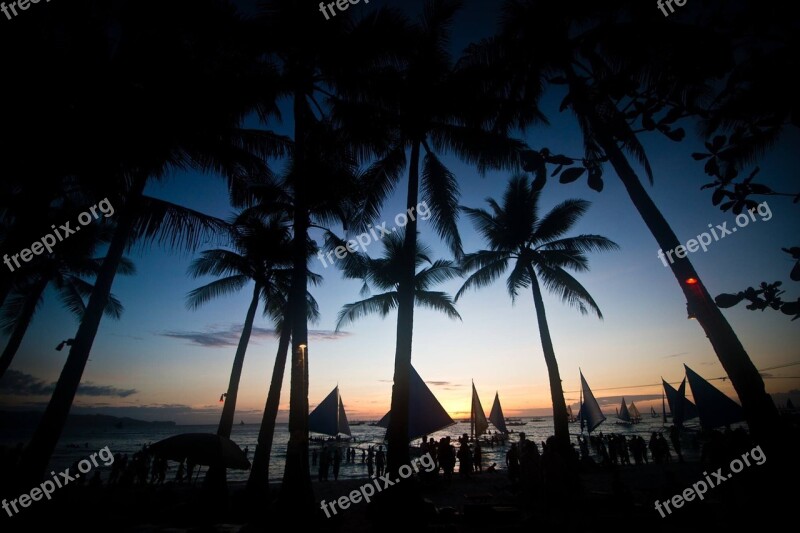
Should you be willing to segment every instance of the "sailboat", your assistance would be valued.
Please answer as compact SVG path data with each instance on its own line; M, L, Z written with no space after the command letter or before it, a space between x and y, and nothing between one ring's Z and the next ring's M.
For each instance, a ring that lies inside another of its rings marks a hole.
M618 420L616 423L622 425L629 425L633 424L629 410L623 396L622 400L621 405L617 412L617 416Z
M482 406L473 381L472 386L472 399L471 406L470 429L470 439L473 440L486 432L488 428L488 421L483 410Z
M744 415L742 407L726 395L714 387L707 381L684 364L686 370L686 374L696 405L701 427L705 429L711 429L732 424L744 420Z
M653 406L651 406L651 418L658 418L658 415Z
M504 434L508 434L509 432L506 426L505 418L503 413L499 399L499 394L497 391L490 414L489 419L496 428Z
M333 390L308 416L308 423L309 431L337 437L340 434L351 436L351 432L337 384Z
M636 424L641 422L642 417L639 411L636 407L634 402L632 402L629 408L630 417L631 419L631 423Z
M678 401L679 395L679 391L674 388L662 378L662 383L665 395L666 401L668 403L671 414L674 417L677 413L679 424L698 417L697 406L685 397L681 395L682 401ZM668 416L664 410L663 415L663 422L666 426ZM664 400L662 397L662 410L665 409L664 405Z
M441 405L413 367L410 367L408 440L410 442L415 439L425 436L455 424L453 420ZM384 428L388 428L391 416L391 410L375 425Z
M581 393L579 416L581 433L585 426L589 434L606 419L600 408L598 403L590 389L582 373L579 370L581 381Z

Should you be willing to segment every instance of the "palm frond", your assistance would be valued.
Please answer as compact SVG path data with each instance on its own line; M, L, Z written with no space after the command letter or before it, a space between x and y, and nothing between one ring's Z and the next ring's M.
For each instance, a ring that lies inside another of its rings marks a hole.
M462 271L466 272L475 271L466 280L455 296L455 301L458 301L469 289L477 289L487 287L499 279L508 268L508 264L511 258L509 253L498 251L481 251L473 253L467 254L462 258L461 266Z
M212 300L220 296L225 295L232 294L242 289L251 280L248 276L239 274L216 280L208 284L193 290L187 295L186 304L188 309L195 310Z
M450 249L456 259L463 254L462 244L457 225L459 208L458 202L459 196L459 187L455 175L450 172L432 152L425 155L422 178L422 187L425 200L430 202L429 209L431 213L431 224Z
M387 316L391 311L397 307L397 292L389 292L381 294L356 302L344 305L337 318L336 331L340 331L342 327L352 323L361 318L372 314L376 314L382 317Z
M536 267L537 276L541 280L543 285L549 292L553 292L560 298L562 302L578 310L581 314L586 315L591 310L602 320L603 316L598 306L586 289L566 271L559 267L551 267L539 263Z
M452 297L444 292L417 290L415 293L415 304L429 309L443 313L452 319L463 320L454 305Z

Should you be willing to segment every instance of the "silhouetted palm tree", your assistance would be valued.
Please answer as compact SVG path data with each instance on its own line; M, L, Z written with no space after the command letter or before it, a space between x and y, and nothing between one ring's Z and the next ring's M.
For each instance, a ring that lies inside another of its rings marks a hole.
M89 258L60 258L56 256L48 259L36 266L36 272L28 276L27 284L12 293L3 307L3 319L0 325L9 335L8 342L0 358L0 377L1 379L13 361L37 310L43 299L44 293L48 286L52 286L57 292L62 304L80 321L86 310L85 301L90 295L94 286L83 278L95 275L100 268L100 260ZM105 312L106 316L119 320L124 309L120 301L110 293ZM118 273L124 275L131 275L136 271L133 263L123 258L120 262Z
M368 297L363 300L344 305L338 316L336 328L338 332L343 327L361 318L371 314L377 314L384 317L399 307L399 284L405 273L404 240L403 232L398 232L385 237L381 242L384 248L383 258L375 259L360 254L357 259L346 263L343 269L345 277L365 281L360 294ZM449 318L461 320L450 296L443 292L430 290L433 286L461 276L460 270L451 260L431 260L431 250L422 243L418 243L415 265L414 292L416 305L445 313ZM370 296L372 288L383 292Z
M540 336L549 378L553 408L555 435L561 446L569 446L568 418L558 366L546 316L541 287L557 294L563 302L578 309L582 315L591 311L602 319L600 309L588 292L567 270L582 272L589 271L587 252L612 250L619 248L612 240L596 235L564 236L585 213L590 204L583 200L568 200L558 205L543 217L538 216L540 192L533 189L525 175L511 178L500 205L492 198L486 200L492 210L463 208L488 245L489 249L465 255L462 262L463 269L471 274L456 295L456 301L469 289L485 287L493 283L511 267L511 272L506 282L511 299L516 300L519 290L531 287Z
M518 160L517 151L524 145L508 137L507 131L488 127L497 110L491 104L492 94L482 91L483 79L469 76L457 69L449 50L451 28L463 2L455 0L427 0L419 23L408 28L403 43L405 48L395 61L363 73L364 86L351 89L342 99L333 102L333 116L352 136L357 145L369 145L369 138L386 139L388 134L389 144L363 176L364 207L351 229L360 231L370 222L378 220L382 204L395 189L406 169L408 173L406 204L407 214L413 214L423 199L432 213L430 222L457 258L461 253L461 242L457 227L459 189L457 177L438 159L441 153L451 153L483 170L490 168L513 168ZM391 406L392 416L387 434L388 448L387 469L394 473L408 461L408 431L409 385L412 351L415 290L414 286L418 225L417 217L408 217L402 260L405 266L397 288L398 320Z
M276 322L281 320L291 279L291 258L289 248L289 227L279 216L264 220L248 211L231 222L229 233L230 249L221 248L203 251L200 257L194 260L187 271L193 277L214 276L218 279L191 291L187 297L187 307L194 310L216 298L235 293L253 283L252 295L233 363L228 387L225 394L223 409L217 432L221 436L229 438L232 430L240 380L246 352L259 303L263 302L264 314Z

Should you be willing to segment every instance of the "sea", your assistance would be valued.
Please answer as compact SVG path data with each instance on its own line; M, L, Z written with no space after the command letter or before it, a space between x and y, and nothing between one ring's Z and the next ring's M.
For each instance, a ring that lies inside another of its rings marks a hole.
M189 433L216 433L217 425L177 425L169 426L114 427L66 430L59 442L50 465L53 471L60 472L97 451L108 447L112 454L132 454L142 449L145 444L151 444L178 434ZM523 425L508 427L515 432L508 436L505 446L482 444L483 468L496 462L499 469L505 469L505 455L511 442L518 442L521 433L525 433L527 439L536 441L541 451L541 442L554 433L552 417L519 419ZM340 440L337 445L344 448L351 447L357 450L356 463L341 462L340 478L363 478L367 476L367 465L361 462L361 450L384 445L385 429L365 423L361 425L351 425L352 441ZM666 431L661 418L647 418L637 425L618 425L610 418L593 431L593 435L614 433L628 436L640 435L647 441L652 432ZM276 427L270 465L270 481L281 481L289 435L287 423L277 423ZM240 448L248 450L248 457L252 460L259 430L258 423L233 426L231 438ZM440 437L450 436L453 440L470 431L470 423L462 421L439 432L429 435L438 441ZM687 460L698 459L700 451L691 427L682 440L684 456ZM11 448L27 441L30 437L28 433L3 431L0 435L0 446ZM240 470L228 470L229 481L246 481L249 472ZM581 431L578 423L570 423L570 431L573 442L577 443L577 436ZM171 462L167 480L173 479L177 470L177 464ZM324 441L312 440L309 447L320 449L328 437L323 437ZM100 465L101 479L107 479L110 468ZM316 475L316 469L312 466L312 473ZM421 443L418 438L412 445Z

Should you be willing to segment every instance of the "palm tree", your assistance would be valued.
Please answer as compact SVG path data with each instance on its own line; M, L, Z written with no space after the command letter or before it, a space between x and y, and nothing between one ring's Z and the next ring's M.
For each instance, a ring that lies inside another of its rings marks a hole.
M583 200L568 200L558 205L543 217L538 217L540 192L534 189L525 176L514 176L508 184L501 205L491 198L486 200L492 210L463 208L490 248L465 255L461 266L468 272L473 271L456 295L456 301L469 289L488 286L502 276L513 262L513 268L505 284L513 302L521 289L531 287L545 361L547 366L553 407L555 436L561 446L569 446L568 419L559 370L546 316L541 287L558 294L561 300L585 315L590 311L602 320L602 313L590 294L568 271L584 272L589 270L586 252L618 249L615 243L602 236L587 234L570 237L564 236L586 212L590 204Z
M81 112L74 115L75 102L68 100L58 116L67 121L80 121L75 131L86 131L93 140L69 156L73 172L80 179L109 190L116 213L116 227L73 344L50 401L21 462L24 485L38 482L43 476L67 418L93 344L123 252L135 238L155 239L172 247L195 248L208 234L222 226L219 220L144 195L148 181L165 176L171 170L189 168L221 174L232 184L268 173L264 159L284 152L282 140L268 133L239 129L247 113L266 100L265 69L256 70L258 52L242 42L248 31L226 4L208 0L200 3L182 0L165 6L152 2L125 2L114 38L92 49L98 64L86 69L86 91L78 91ZM51 47L56 55L65 41L81 43L90 23L93 34L105 35L106 21L98 25L89 12L84 19L73 14ZM117 97L98 99L92 97L95 86ZM155 9L160 15L145 27L137 21L148 18ZM119 102L117 109L95 103ZM216 82L220 79L232 80L222 87ZM206 31L211 24L219 30L211 34Z
M457 258L462 253L457 224L459 189L457 177L438 158L441 153L452 153L483 171L489 168L514 168L518 161L517 152L523 145L507 136L508 129L492 129L488 126L496 111L487 92L481 90L483 81L458 70L448 48L453 21L463 3L457 0L427 0L419 23L408 28L404 50L397 61L365 73L363 87L353 89L344 97L333 102L333 117L349 131L356 143L368 146L371 138L390 139L388 145L364 175L364 206L352 230L359 231L379 218L381 205L394 190L406 169L408 177L405 209L411 214L423 199L430 207L432 215L430 222ZM409 388L412 351L418 221L409 217L402 256L403 270L397 286L398 320L391 406L392 416L387 435L388 446L387 471L395 472L408 461L408 430Z
M405 238L401 230L384 238L381 242L384 248L383 256L377 260L361 254L353 260L344 263L343 273L346 278L364 280L361 296L369 296L362 300L344 305L338 316L336 330L340 331L343 327L371 314L377 314L384 317L399 307L399 290L400 280L404 277L405 260L403 256ZM462 320L450 296L443 292L430 290L433 286L461 276L460 270L453 261L445 260L431 260L431 249L419 242L415 262L414 294L416 305L444 313L448 318ZM371 296L372 289L385 291Z
M89 297L94 287L82 277L96 275L101 262L97 259L85 258L60 260L55 258L40 266L36 273L30 276L27 285L12 293L3 307L3 316L2 327L9 335L8 343L0 356L0 380L13 361L37 310L42 301L45 290L50 285L57 291L62 304L80 321L86 310L85 299ZM104 315L114 319L119 319L124 309L120 301L110 293ZM124 259L120 261L118 273L124 275L130 275L136 272L132 262Z
M63 305L81 321L86 309L85 301L91 294L94 286L83 278L97 276L102 260L93 257L99 245L108 242L114 225L101 221L82 228L82 232L63 242L52 253L38 256L23 269L17 270L15 282L17 286L3 306L3 327L10 335L6 346L0 358L0 379L12 363L38 307L42 302L45 291L49 285L56 290ZM119 320L123 311L123 306L112 294L109 298L105 311L106 316ZM51 210L49 218L54 221L70 218L73 213L63 207ZM118 274L131 275L135 273L135 267L127 258L120 260Z
M246 352L259 303L263 302L265 315L276 321L281 320L291 277L288 225L281 218L275 217L265 220L246 211L231 222L229 234L231 249L220 248L203 251L200 257L192 262L188 270L189 275L195 278L215 275L218 279L191 291L187 297L187 307L195 310L216 298L238 292L253 282L252 295L234 359L217 434L229 438L232 430L240 380Z
M725 65L727 61L704 55L720 49L710 44L707 28L683 25L678 33L673 23L660 16L651 17L638 12L647 8L626 0L615 4L613 11L605 6L570 1L555 3L538 0L507 0L504 4L501 35L472 49L471 62L498 66L503 72L494 88L516 106L500 116L513 117L527 105L536 105L547 83L566 87L568 92L560 108L573 110L583 133L590 187L602 190L601 169L604 161L611 164L637 210L662 250L673 250L682 244L645 189L629 157L641 165L652 183L653 175L646 153L629 121L630 114L642 119L643 129L649 131L655 128L626 96L637 95L632 99L650 100L676 109L675 119L692 109L707 91L705 83L720 70L709 71L709 66ZM755 436L772 439L778 426L777 409L765 389L763 380L734 331L710 295L690 259L686 257L668 264L689 306L706 334L740 398L749 427ZM543 174L544 156L535 154L527 169ZM665 133L675 140L682 138L685 132L667 126ZM581 175L576 172L568 177L572 180ZM639 42L636 48L624 43Z

